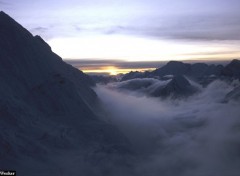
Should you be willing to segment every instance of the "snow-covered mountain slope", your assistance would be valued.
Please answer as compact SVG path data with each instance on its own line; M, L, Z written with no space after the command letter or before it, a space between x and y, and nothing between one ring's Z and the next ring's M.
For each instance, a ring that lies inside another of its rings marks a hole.
M75 173L81 172L85 175L97 175L105 171L111 173L113 160L121 160L128 151L126 140L120 133L110 125L98 118L94 110L98 99L91 87L95 85L90 78L77 69L63 62L61 58L51 51L51 48L38 36L34 36L6 14L0 11L0 132L0 169L17 170L18 175L47 175L51 173L55 175L59 174L64 175L70 172ZM70 168L66 162L72 163L71 167L75 166L75 169ZM93 165L97 168L97 172L91 169Z

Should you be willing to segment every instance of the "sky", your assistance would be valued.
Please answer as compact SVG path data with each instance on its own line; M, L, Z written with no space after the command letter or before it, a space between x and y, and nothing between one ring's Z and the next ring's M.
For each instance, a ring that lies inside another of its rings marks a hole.
M45 0L40 1L26 0L0 0L0 10L4 11L29 30L34 35L39 35L51 46L52 50L66 60L79 60L77 61L87 60L94 64L96 60L104 60L109 63L107 67L99 67L94 70L107 70L111 75L124 70L117 70L118 66L113 66L111 61L118 62L135 62L136 64L144 62L158 62L172 60L230 60L239 57L240 53L239 49L240 39L240 0L203 0L199 1L195 0L107 0L53 0L49 1ZM142 70L143 68L135 66L134 69L138 69ZM126 66L127 71L133 69ZM84 71L90 71L87 66ZM153 69L151 67L143 69Z

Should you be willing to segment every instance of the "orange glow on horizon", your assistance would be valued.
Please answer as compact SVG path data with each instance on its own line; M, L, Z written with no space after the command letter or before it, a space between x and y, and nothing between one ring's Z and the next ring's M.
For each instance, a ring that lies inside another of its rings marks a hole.
M85 73L90 73L94 74L92 73L101 74L106 74L114 76L120 74L124 74L128 73L132 71L140 71L138 72L151 71L157 69L155 68L131 68L133 69L129 68L119 68L115 66L109 66L105 67L101 67L93 69L89 68L78 68Z

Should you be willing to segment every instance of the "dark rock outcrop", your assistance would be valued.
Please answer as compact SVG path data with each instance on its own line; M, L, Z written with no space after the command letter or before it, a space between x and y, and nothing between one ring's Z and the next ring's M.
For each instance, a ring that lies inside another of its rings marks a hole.
M233 60L227 65L226 65L222 71L222 75L227 77L236 78L240 79L240 60L235 59Z
M158 88L151 93L152 96L166 98L185 98L191 95L192 95L197 92L197 88L196 88L190 84L190 82L184 77L180 75L179 75L177 76L176 76L168 83L164 86L162 86Z
M187 64L182 62L176 61L171 61L169 62L164 66L160 68L155 70L154 72L153 70L153 74L158 76L173 75L186 75L189 71L190 73L191 68L191 64Z
M143 78L144 77L144 73L136 71L132 72L134 71L132 71L126 74L122 77L121 81L124 81L137 78Z

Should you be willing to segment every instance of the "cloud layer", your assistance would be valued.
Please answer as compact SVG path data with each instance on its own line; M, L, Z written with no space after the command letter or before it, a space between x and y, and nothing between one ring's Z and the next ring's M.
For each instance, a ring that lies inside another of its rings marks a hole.
M215 81L206 88L200 93L191 97L186 100L163 100L151 98L134 93L119 92L114 89L109 89L100 85L96 90L98 95L104 104L105 111L108 115L108 120L115 124L127 136L135 151L137 156L134 162L136 175L149 176L161 175L168 176L173 176L177 175L184 176L204 176L208 175L215 176L225 176L227 175L236 176L240 171L239 167L240 161L239 149L240 145L239 141L240 133L240 117L239 102L230 101L229 103L221 103L227 93L232 90L234 86L221 81Z

